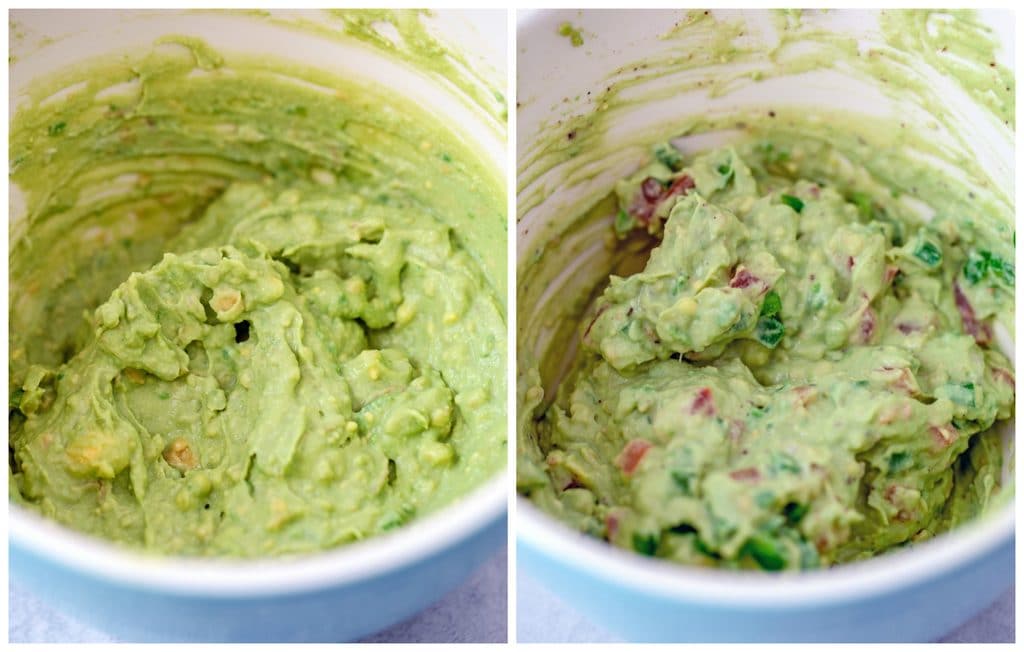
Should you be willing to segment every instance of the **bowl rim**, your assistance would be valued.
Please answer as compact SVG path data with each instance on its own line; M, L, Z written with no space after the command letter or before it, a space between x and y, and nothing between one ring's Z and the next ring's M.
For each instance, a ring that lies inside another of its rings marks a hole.
M23 552L89 576L124 585L141 587L157 592L217 598L244 597L248 598L309 592L355 583L418 563L472 537L503 518L507 510L508 470L503 468L498 474L452 503L392 532L374 536L325 551L288 557L268 557L249 559L164 556L78 532L14 503L9 503L9 545Z
M543 512L522 495L517 493L516 516L518 542L576 571L634 591L684 603L698 602L738 607L781 610L796 607L820 607L880 596L918 583L922 583L956 569L968 566L1014 541L1015 507L1012 499L996 511L907 549L895 550L880 556L823 569L778 574L749 571L736 571L688 566L661 559L647 557L612 546L603 541L572 529Z

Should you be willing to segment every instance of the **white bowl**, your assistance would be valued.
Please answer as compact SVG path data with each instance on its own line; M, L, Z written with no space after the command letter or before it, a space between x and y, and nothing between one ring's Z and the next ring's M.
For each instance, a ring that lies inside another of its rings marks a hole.
M727 142L736 134L726 127L741 116L789 105L790 110L839 109L909 123L912 128L928 129L926 140L942 144L951 158L961 155L977 163L974 172L990 180L993 204L1008 221L1013 217L1014 150L1012 130L975 105L965 89L949 88L941 75L925 77L933 91L942 90L948 118L932 129L930 113L913 99L888 93L882 82L860 75L861 68L810 67L775 76L769 57L712 61L703 50L726 32L698 14L695 28L672 28L687 21L687 10L621 11L536 11L519 17L517 46L518 94L517 132L519 375L520 397L528 368L549 351L565 352L566 330L559 330L559 319L572 314L567 297L581 296L607 276L612 260L604 241L612 214L583 215L621 179L640 167L651 144L686 132L688 151ZM520 495L517 505L517 565L585 615L614 633L640 641L929 641L947 633L988 605L1012 583L1014 569L1014 511L1012 499L975 522L909 549L832 569L794 574L748 574L684 567L620 550L563 526ZM861 50L875 34L876 12L813 12L802 20L842 36L859 36ZM714 10L714 19L739 24L747 43L770 43L782 15L755 10ZM1012 15L996 12L983 16L1002 40L1001 63L1013 52ZM1005 427L1007 491L1012 492L1013 423ZM583 45L574 48L558 28L566 22L582 31ZM1005 328L997 328L1000 347L1012 357L1014 341ZM683 71L675 63L692 55L706 64ZM756 83L737 72L764 69L766 81ZM558 272L539 272L537 261L549 256ZM823 38L817 46L842 48L840 39ZM548 392L558 372L552 366L543 386Z
M289 559L235 560L156 557L80 534L14 504L9 507L10 574L14 582L62 610L123 639L150 641L342 641L360 638L411 616L459 584L506 542L507 474L503 471L451 505L388 534L313 555ZM382 86L448 117L480 152L496 177L503 179L506 160L505 124L493 111L482 110L455 86L380 49L243 13L143 12L24 12L16 18L55 39L18 56L12 67L12 110L24 85L74 62L113 51L148 48L164 34L198 36L219 51L271 55L317 65L340 76ZM504 90L506 12L440 12L433 22L443 39L470 55L467 64ZM318 12L285 11L278 18L320 21ZM12 215L18 212L17 197L12 197ZM495 266L505 273L503 260Z

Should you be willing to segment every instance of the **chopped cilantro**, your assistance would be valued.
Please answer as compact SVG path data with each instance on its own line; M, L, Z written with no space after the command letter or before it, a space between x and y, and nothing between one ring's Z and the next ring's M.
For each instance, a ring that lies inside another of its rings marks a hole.
M781 194L780 200L785 204L791 207L796 213L801 213L805 204L800 198L786 194Z
M927 241L923 241L914 252L914 256L924 263L926 267L934 269L942 263L942 254L937 246Z

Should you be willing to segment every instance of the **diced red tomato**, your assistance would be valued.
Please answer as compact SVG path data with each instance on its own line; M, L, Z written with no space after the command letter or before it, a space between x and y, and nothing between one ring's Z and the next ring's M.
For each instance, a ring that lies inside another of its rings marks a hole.
M886 267L884 275L884 283L887 285L891 283L899 271L899 267L897 266L890 265Z
M947 424L941 427L933 426L929 428L929 433L936 444L941 448L946 448L956 441L959 436L959 431L951 424Z
M871 339L875 331L877 320L874 310L869 305L864 312L857 330L855 334L855 342L863 344L868 343Z
M704 387L699 390L690 407L690 414L701 414L710 417L715 415L716 411L711 390L710 388Z
M664 187L661 182L653 177L647 177L641 184L639 190L633 199L628 211L641 226L648 226L655 211L660 204L671 197L678 195L684 195L695 186L694 180L687 175L683 175L675 180L668 188Z
M609 513L606 517L605 521L606 537L609 541L613 538L617 532L619 525L618 517L613 513Z
M1000 368L994 368L992 373L994 378L1008 384L1011 388L1015 388L1015 378L1012 372L1008 370Z
M729 475L732 479L753 484L758 482L761 478L760 473L756 467L747 467L746 468L738 469L730 472Z
M663 200L676 195L685 195L690 190L695 188L695 181L687 175L683 175L674 181L669 187L662 198Z
M634 472L646 453L651 448L652 444L644 439L629 440L614 462L626 475L630 475Z
M640 190L643 197L649 202L654 202L662 196L664 189L660 181L659 181L653 177L647 177L641 184Z
M755 284L763 284L763 281L758 277L752 274L745 268L742 268L738 270L730 281L729 286L735 288L743 289Z
M806 407L815 401L818 397L818 389L812 385L806 385L793 388L793 391L796 396L795 404Z

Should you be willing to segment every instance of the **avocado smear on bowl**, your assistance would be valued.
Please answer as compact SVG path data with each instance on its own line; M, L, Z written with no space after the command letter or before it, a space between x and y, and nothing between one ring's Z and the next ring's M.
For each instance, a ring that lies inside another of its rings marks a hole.
M24 218L11 225L10 492L12 501L83 532L162 554L249 557L312 552L383 533L456 501L505 466L505 204L503 182L472 146L423 110L392 94L312 68L219 54L195 39L171 37L144 57L114 59L39 82L11 122L11 180L24 195Z
M649 239L649 256L636 273L612 277L579 319L580 349L548 406L536 376L524 399L536 417L520 440L518 486L535 504L574 527L623 548L689 565L772 570L818 568L869 557L946 531L980 514L999 496L1002 454L998 421L1010 418L1015 394L1012 362L995 349L991 316L1012 306L1014 289L1013 244L992 242L969 222L938 214L928 223L859 192L843 192L832 184L793 177L789 144L756 139L686 157L668 142L654 147L650 164L616 185L618 212L612 226L619 247ZM805 156L828 157L812 148Z

